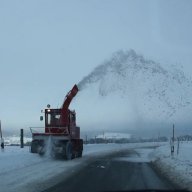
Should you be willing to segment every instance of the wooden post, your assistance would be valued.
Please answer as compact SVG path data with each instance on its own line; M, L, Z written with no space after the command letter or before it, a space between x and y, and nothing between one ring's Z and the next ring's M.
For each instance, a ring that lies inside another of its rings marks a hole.
M174 123L173 125L173 135L172 140L171 151L172 156L174 152Z
M24 138L24 132L22 128L20 131L20 147L23 148L24 148L24 141L23 136Z
M1 121L0 119L0 131L1 143L1 148L4 149L4 140L2 136Z
M180 140L178 136L177 141L177 156L179 153L179 148Z

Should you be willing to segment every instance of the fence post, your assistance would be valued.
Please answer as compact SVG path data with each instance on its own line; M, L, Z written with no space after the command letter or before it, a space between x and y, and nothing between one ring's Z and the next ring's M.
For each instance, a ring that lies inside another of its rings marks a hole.
M180 140L178 136L178 140L177 143L178 141L177 146L177 154L178 156L179 152Z
M4 149L4 140L2 134L1 123L1 119L0 122L0 131L1 143L0 141L1 144L1 148Z
M171 146L171 153L173 156L174 152L174 139L175 141L174 134L174 123L173 125L173 134Z
M23 136L24 138L24 132L22 128L20 131L20 147L23 148L24 148L24 141Z

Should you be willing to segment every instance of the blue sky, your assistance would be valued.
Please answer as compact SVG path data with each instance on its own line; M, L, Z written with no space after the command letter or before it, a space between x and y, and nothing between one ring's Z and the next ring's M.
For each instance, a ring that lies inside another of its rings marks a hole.
M112 53L120 49L126 50L131 48L142 54L147 58L160 62L165 66L168 64L177 64L182 65L186 74L191 75L192 69L191 65L192 55L192 1L188 0L163 0L159 1L153 0L81 0L71 1L59 0L55 1L45 0L33 0L29 1L21 0L0 0L0 97L0 118L5 129L14 129L25 128L30 126L41 125L39 122L40 111L49 103L54 107L61 106L65 95L75 83L77 83L95 67L110 57Z

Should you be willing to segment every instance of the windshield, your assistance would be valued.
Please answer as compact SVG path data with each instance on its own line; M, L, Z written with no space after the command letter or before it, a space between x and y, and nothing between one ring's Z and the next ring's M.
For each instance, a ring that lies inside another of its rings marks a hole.
M187 0L42 0L0 0L0 7L0 143L0 191L10 192L14 191L29 192L58 191L117 191L152 190L176 190L183 189L192 190L192 117L192 1Z
M51 126L57 126L61 125L60 114L59 114L52 112L48 112L50 113L46 113L46 123L45 121L46 125Z

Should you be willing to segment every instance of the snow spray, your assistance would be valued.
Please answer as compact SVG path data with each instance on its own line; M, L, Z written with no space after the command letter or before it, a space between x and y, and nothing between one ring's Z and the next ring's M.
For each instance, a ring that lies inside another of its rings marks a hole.
M52 148L53 142L52 143L52 138L51 134L48 138L47 143L46 141L45 152L45 157L50 158L52 157Z
M79 90L86 88L86 86L90 84L95 83L104 78L104 77L109 71L114 70L116 71L123 70L122 68L122 64L127 61L128 58L132 58L132 59L136 57L137 55L135 51L131 49L132 50L128 50L130 51L125 52L121 50L118 51L113 54L110 60L106 61L103 63L99 65L90 73L86 76L79 82L77 86L78 86Z

